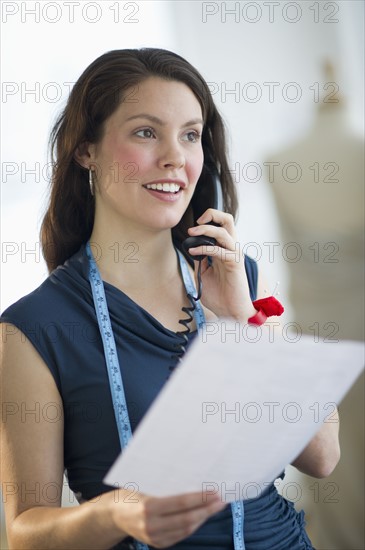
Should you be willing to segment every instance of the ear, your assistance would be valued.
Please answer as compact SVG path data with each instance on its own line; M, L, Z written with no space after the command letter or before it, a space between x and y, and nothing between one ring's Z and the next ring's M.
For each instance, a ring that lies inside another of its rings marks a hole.
M93 161L95 153L95 145L85 141L80 143L76 150L75 149L74 158L78 164L87 169L89 169L91 164Z

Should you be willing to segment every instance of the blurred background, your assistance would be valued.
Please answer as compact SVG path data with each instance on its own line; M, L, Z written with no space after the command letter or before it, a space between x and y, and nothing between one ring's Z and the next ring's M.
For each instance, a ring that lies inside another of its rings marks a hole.
M364 166L364 5L363 1L231 2L170 1L80 2L48 2L14 1L1 3L2 123L1 310L38 286L48 275L40 250L38 233L47 197L50 170L47 143L50 129L67 100L70 89L84 69L99 55L113 49L149 46L171 49L191 62L205 78L228 128L230 165L241 199L237 225L242 251L256 259L268 282L268 295L279 289L279 297L286 307L282 330L298 330L333 344L340 338L363 340ZM279 490L294 501L298 510L305 508L309 533L317 550L364 550L364 378L358 381L340 407L342 458L332 477L322 480L299 475L290 466ZM66 488L63 504L76 504ZM1 548L7 548L3 518Z

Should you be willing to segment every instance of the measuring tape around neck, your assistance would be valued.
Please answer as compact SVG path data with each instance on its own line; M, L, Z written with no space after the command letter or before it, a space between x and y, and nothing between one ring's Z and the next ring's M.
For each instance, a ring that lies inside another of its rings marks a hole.
M96 263L91 250L89 241L86 246L86 252L89 263L89 279L100 333L102 339L113 405L121 448L125 448L132 437L132 433L124 389L114 336L110 319L103 283ZM244 521L244 509L242 501L231 502L233 526L234 550L245 550L243 529ZM178 251L179 264L185 287L187 293L194 295L196 290L189 272L188 265L182 253ZM205 323L205 316L200 301L197 301L194 313L196 324L199 332ZM135 541L136 550L149 550L148 546L141 542Z

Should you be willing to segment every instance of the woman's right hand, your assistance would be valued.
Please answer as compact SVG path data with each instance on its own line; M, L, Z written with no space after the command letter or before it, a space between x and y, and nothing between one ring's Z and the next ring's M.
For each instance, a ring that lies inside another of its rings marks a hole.
M175 496L163 497L154 497L138 492L120 489L113 492L113 519L116 526L137 540L157 548L165 548L177 543L190 535L211 516L222 510L228 504L221 501L217 494L213 495L203 492L188 493Z

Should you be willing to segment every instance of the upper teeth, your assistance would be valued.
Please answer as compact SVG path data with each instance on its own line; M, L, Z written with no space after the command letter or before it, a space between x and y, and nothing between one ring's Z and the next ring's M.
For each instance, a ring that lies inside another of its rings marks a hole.
M180 186L178 184L172 183L154 183L152 184L148 184L145 186L149 189L157 190L167 192L174 193L180 190Z

